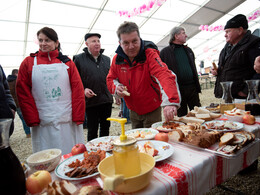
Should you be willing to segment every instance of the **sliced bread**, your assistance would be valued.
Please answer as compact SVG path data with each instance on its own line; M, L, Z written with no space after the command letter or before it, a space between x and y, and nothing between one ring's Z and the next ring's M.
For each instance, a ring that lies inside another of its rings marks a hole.
M220 137L220 141L219 146L227 145L232 142L235 138L235 137L233 133L226 133Z

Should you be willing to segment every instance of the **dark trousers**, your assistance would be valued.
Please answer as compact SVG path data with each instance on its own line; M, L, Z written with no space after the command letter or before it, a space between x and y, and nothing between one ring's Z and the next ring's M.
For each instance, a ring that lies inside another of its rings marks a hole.
M188 111L188 106L190 111L191 110L196 106L200 107L201 105L198 92L197 91L195 85L191 85L193 86L185 87L179 87L181 95L181 107L178 109L177 114L179 117L187 115Z
M98 128L100 124L100 131L99 136L108 136L109 134L110 121L106 120L108 118L111 116L112 108L112 104L110 103L106 104L104 104L88 108L86 108L87 121L88 135L88 141L89 141L98 137Z
M132 129L141 128L149 128L153 125L151 124L162 121L161 112L161 107L158 107L158 108L151 112L143 115L140 115L133 111L130 111L130 117L132 125Z

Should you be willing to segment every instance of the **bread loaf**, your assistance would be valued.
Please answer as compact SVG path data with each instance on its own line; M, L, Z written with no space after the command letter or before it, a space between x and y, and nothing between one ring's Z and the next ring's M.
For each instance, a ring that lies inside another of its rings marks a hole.
M75 185L68 181L64 180L63 179L60 183L61 190L64 195L70 195L74 193L75 191L76 193L77 187Z
M214 113L210 112L209 114L212 119L215 119L221 117L221 114Z
M208 114L211 112L205 108L199 107L197 113L198 114Z
M210 114L195 114L195 117L199 119L205 120L206 121L210 121L211 119L211 118Z
M219 146L227 145L233 141L235 137L233 133L225 133L224 135L220 137L220 141Z
M180 121L186 123L197 123L201 124L205 122L205 120L196 118L197 117L180 117Z
M75 185L68 181L64 180L60 181L56 180L54 181L50 184L48 185L46 193L48 194L46 195L71 195L77 191L77 187Z
M178 142L183 140L184 136L184 134L181 130L177 129L175 130L174 130L168 133L168 136L170 141L174 141Z
M108 193L101 188L102 187L96 186L83 186L74 193L71 195L108 195Z

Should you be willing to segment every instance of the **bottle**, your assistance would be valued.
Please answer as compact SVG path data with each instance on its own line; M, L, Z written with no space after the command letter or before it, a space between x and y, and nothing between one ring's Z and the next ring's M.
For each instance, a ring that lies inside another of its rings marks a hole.
M220 105L220 110L221 114L224 114L224 111L229 110L233 110L231 109L235 108L235 104L234 104L232 95L231 94L231 87L233 82L232 81L229 81L225 82L220 82L221 86L222 86L223 92L222 99Z
M127 121L127 119L126 118L118 119L109 118L106 120L113 120L118 122L121 123L121 129L122 133L119 138L114 140L113 154L115 170L115 175L122 175L126 178L135 176L140 174L141 172L141 165L140 160L139 151L138 147L136 143L136 139L134 137L128 136L125 135L124 125Z
M248 88L248 94L245 106L245 110L250 112L252 115L256 116L260 115L260 99L258 95L258 90L259 80L246 80L246 81Z
M17 157L12 150L9 144L9 131L12 120L13 119L0 119L0 168L1 172L0 177L0 194L7 195L11 194L16 195L26 195L25 176L24 171L20 162Z

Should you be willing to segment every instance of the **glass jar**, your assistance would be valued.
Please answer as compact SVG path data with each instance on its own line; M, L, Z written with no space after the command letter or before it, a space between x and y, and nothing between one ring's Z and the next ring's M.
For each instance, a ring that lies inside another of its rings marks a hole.
M248 111L250 111L251 114L256 116L259 115L260 115L260 99L258 93L259 80L246 80L246 81L248 88L248 94L245 106L245 110Z
M235 108L235 104L234 104L232 95L231 94L231 87L233 83L232 81L228 81L226 82L220 82L221 85L223 90L223 93L220 105L220 110L221 114L224 114L224 111L229 110L233 110L231 109Z
M126 141L122 141L119 139L115 140L114 143L113 154L115 169L115 174L118 175L124 175L124 177L130 177L138 175L141 173L141 169L139 151L138 147L136 143L136 139L134 137L128 136Z

